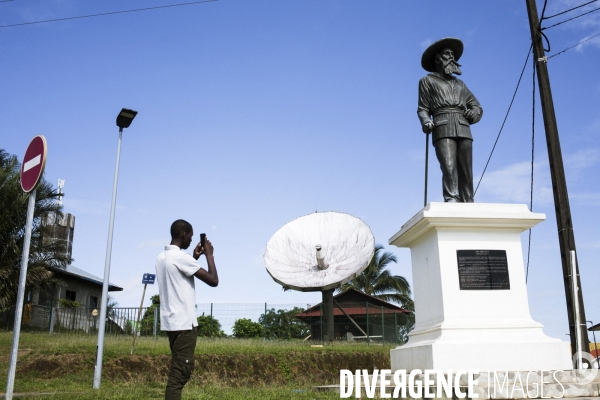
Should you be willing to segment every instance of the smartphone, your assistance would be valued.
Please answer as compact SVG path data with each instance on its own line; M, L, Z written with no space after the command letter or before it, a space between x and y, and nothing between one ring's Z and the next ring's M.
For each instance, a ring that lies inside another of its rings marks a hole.
M204 249L205 245L206 235L205 233L201 233L200 236L201 248Z

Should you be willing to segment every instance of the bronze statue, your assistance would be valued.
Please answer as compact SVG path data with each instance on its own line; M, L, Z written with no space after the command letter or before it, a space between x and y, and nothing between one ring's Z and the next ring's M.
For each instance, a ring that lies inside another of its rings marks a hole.
M463 82L451 74L461 75L460 66L457 62L462 55L464 46L461 40L454 38L444 38L430 45L422 55L421 64L425 70L431 72L420 80L419 85L418 116L421 122L423 132L427 134L433 132L433 143L443 175L443 194L445 202L473 202L472 153L472 137L469 125L476 123L481 119L483 111L478 101Z

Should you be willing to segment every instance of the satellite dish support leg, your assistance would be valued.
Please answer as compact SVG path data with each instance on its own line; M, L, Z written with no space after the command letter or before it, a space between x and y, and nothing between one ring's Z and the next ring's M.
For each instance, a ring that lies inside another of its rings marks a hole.
M334 329L333 296L334 289L328 290L322 290L323 318L323 324L322 329L325 328L324 331L325 332L324 339L325 341L332 342L334 338Z

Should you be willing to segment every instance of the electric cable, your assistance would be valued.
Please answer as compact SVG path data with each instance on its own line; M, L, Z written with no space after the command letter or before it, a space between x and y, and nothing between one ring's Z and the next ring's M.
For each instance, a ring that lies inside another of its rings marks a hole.
M535 135L535 92L536 64L534 61L533 66L532 93L532 125L531 166L530 191L530 212L532 212L533 200L534 169ZM527 265L526 270L526 283L527 285L530 261L531 239L532 228L529 229L528 240Z
M581 44L586 42L598 36L600 36L600 33L597 34L592 36L582 41L581 41L575 45L568 47L567 48L548 57L547 58L549 59L559 55L567 51L580 45Z
M510 103L502 124L494 144L485 166L481 176L474 192L474 197L476 194L479 186L486 171L498 141L511 109L515 98L517 93L526 67L533 48L533 42L528 50L526 59L518 81Z
M587 12L571 18L552 25L540 29L545 30L546 30L560 25L573 20L589 14L596 11L600 10L600 7L599 7Z
M541 22L544 18L545 13L547 5L547 1L549 0L544 0L544 5L542 11L541 16L539 20L539 21L541 25Z
M11 27L44 23L61 21L70 20L103 16L144 11L176 7L185 6L218 1L219 0L199 0L201 1L196 1L166 5L134 9L118 11L102 13L86 15L45 20L36 21L21 23L5 25L0 25L0 28L4 28Z
M588 2L572 8L553 15L546 17L542 17L542 21L544 19L550 19L555 17L566 13L577 9L583 7L587 5L595 2L599 0L592 0Z

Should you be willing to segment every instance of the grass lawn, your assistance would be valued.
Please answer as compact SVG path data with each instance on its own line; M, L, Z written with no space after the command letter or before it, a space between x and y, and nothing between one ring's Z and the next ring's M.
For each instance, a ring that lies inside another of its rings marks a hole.
M340 398L336 392L315 392L310 388L315 385L334 384L339 381L339 369L368 369L389 367L389 351L394 345L355 344L339 342L321 347L311 347L314 343L299 341L269 341L226 338L222 339L199 338L195 354L196 366L190 381L184 390L184 399L329 399ZM106 336L101 390L92 389L97 340L95 336L61 335L21 332L14 393L34 398L73 399L144 399L163 398L170 358L169 344L166 338L137 338L134 355L130 355L132 337ZM12 332L0 332L0 372L7 377ZM6 378L0 381L0 393L6 393Z

